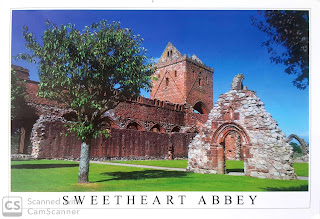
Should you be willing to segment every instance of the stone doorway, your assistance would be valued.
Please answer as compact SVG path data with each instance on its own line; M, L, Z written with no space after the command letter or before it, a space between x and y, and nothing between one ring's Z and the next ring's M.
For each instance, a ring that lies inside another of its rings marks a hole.
M221 174L225 174L231 172L237 172L245 174L246 170L246 158L249 157L250 149L246 146L250 145L250 140L245 130L239 125L235 123L231 122L227 122L220 125L217 129L213 136L212 146L216 145L217 151L217 173ZM227 161L229 165L228 171L227 172L226 165Z
M243 142L240 135L237 131L231 130L226 134L224 139L223 140L220 144L222 146L224 154L223 160L224 162L225 169L224 173L228 174L230 173L235 174L239 174L243 173L244 175L244 165L242 145Z
M236 160L238 161L243 160L243 154L241 150L242 146L241 148L242 143L241 136L235 131L230 131L228 135L225 137L224 142L225 152L225 156L226 160Z

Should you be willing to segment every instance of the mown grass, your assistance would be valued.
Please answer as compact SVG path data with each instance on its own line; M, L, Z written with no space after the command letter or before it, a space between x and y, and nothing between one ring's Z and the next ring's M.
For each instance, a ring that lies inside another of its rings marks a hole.
M294 168L296 175L301 176L309 176L309 164L307 163L294 163Z
M186 168L187 166L187 160L134 160L130 161L107 161L110 162L119 163L134 164L143 165L156 166L165 167L182 168ZM244 170L244 163L243 161L239 161L227 160L226 163L226 168L227 172L243 172ZM295 171L298 176L308 176L309 171L308 168L308 163L294 163L294 167Z
M11 180L11 192L44 192L89 191L308 191L308 181L300 180L283 180L261 179L243 176L234 176L211 174L198 174L179 171L170 171L131 167L114 166L99 164L90 164L89 184L81 185L77 185L78 163L68 161L46 160L37 160L33 161L12 161Z
M189 162L186 160L132 160L128 161L106 161L109 162L116 163L135 164L141 165L156 166L163 167L182 168L186 168L188 164L187 162ZM239 161L227 160L226 162L226 166L227 172L243 172L244 164L244 162L243 161Z
M187 166L187 160L132 160L128 161L108 161L106 162L119 163L133 164L142 165L155 166L164 167L181 168L186 168Z

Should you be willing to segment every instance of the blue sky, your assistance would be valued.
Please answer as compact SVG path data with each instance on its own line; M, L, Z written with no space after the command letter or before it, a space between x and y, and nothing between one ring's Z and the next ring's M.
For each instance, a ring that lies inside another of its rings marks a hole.
M295 77L284 73L284 66L271 63L266 48L261 47L261 43L267 39L264 33L252 26L250 16L258 16L257 11L228 11L224 10L202 11L178 10L132 11L105 11L99 10L93 11L75 10L21 11L12 11L12 57L22 52L27 52L22 34L22 28L25 24L41 41L41 36L45 28L45 20L47 19L59 25L70 23L75 24L78 29L82 30L85 26L104 19L108 21L120 21L122 27L131 28L135 34L140 34L144 40L143 45L148 51L148 56L156 59L160 57L168 42L172 43L181 53L190 56L195 53L207 66L214 67L215 71L213 76L214 90L214 104L219 96L229 90L233 77L240 72L245 75L244 85L250 90L254 90L264 103L267 110L278 123L280 127L287 136L293 133L309 141L309 89L299 90L291 84ZM29 69L31 79L39 81L36 65L23 61L12 60L12 63ZM149 97L149 93L143 92L144 96Z

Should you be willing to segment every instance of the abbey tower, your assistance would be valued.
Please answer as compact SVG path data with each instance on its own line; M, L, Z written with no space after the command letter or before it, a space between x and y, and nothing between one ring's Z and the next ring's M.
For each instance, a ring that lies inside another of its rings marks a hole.
M204 65L200 59L196 55L192 55L192 57L187 57L187 55L183 55L169 42L156 65L155 64L156 70L152 84L152 88L150 98L153 99L158 99L162 101L167 101L179 104L187 104L201 114L208 114L213 107L213 75L214 69Z

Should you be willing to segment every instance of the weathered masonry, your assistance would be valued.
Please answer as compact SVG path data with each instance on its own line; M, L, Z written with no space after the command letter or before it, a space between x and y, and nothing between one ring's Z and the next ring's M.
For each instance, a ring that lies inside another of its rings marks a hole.
M155 76L156 80L152 80L151 98L180 104L187 104L193 107L193 109L202 114L208 114L213 106L213 68L205 66L197 56L193 54L190 58L185 55L183 55L169 42L159 61L156 66L156 71Z
M208 113L212 106L212 76L213 70L201 63L201 61L183 56L184 62L188 62L188 66L194 69L196 77L186 78L187 74L186 69L171 72L173 74L167 86L161 84L161 88L153 88L151 92L165 92L174 96L175 91L174 83L180 86L180 81L173 82L176 78L183 77L188 80L183 83L188 85L183 89L188 89L188 93L183 94L187 101L178 101L166 99L161 95L151 99L142 97L122 102L115 108L105 113L104 122L105 128L111 129L111 136L107 139L102 136L92 141L91 155L92 159L161 159L186 158L188 154L188 146L192 139L207 119ZM74 135L66 137L61 133L66 133L64 125L68 119L72 117L72 112L57 103L36 96L38 88L38 82L29 80L28 70L17 66L12 66L17 72L19 77L26 80L29 106L32 112L25 115L18 121L13 121L12 125L20 127L20 137L17 145L12 147L12 154L21 153L30 154L35 158L62 158L77 159L80 155L80 143ZM172 64L182 57L173 58L170 52L170 58L159 61L158 65L169 66L174 69ZM169 74L158 75L163 68L156 65L158 78L166 83ZM201 84L195 84L192 88L189 84L200 79L208 82ZM164 52L170 51L174 48L170 42ZM194 109L201 112L195 114ZM175 48L175 52L179 53Z
M196 55L189 57L181 53L169 42L155 67L156 71L152 83L151 98L140 97L122 102L114 109L107 111L104 115L103 127L111 130L111 136L107 140L104 136L91 140L91 159L161 159L188 158L188 171L203 173L226 174L225 160L244 160L244 175L261 178L290 179L296 179L293 167L292 148L288 143L292 138L299 138L291 135L288 140L279 128L277 123L265 109L264 104L256 94L244 87L242 82L244 78L243 74L236 75L232 83L230 91L220 96L216 103L213 107L213 76L214 70L202 63ZM12 127L19 130L19 139L12 146L12 154L27 154L35 158L56 158L79 159L80 153L80 141L74 136L64 136L66 122L72 118L72 111L56 103L36 96L38 88L38 82L29 80L29 74L27 69L12 65L20 78L26 80L28 108L25 113L12 122ZM303 146L303 152L307 157L307 148Z
M230 91L220 96L217 102L209 115L209 118L204 126L189 146L188 165L187 169L192 172L226 174L225 159L244 159L244 175L254 177L280 179L296 179L293 167L292 148L286 141L285 134L281 132L277 123L265 109L263 103L253 90L252 92L242 85L243 75L239 74L234 79Z

